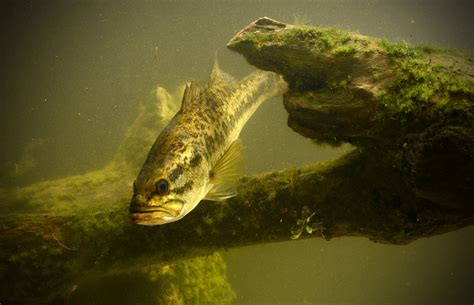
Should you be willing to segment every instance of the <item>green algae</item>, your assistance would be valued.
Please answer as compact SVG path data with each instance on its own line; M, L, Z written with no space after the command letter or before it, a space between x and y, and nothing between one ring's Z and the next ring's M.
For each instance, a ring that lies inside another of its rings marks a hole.
M288 83L292 92L307 92L316 91L337 83L344 82L349 71L357 71L357 67L361 64L361 57L370 57L374 52L373 44L362 36L352 36L349 32L337 29L327 28L316 28L305 25L294 25L272 31L248 31L241 35L237 36L229 43L228 47L244 53L250 63L259 62L262 68L272 70L283 75ZM265 61L265 58L278 57L278 61ZM321 63L332 61L335 66L325 66Z
M354 54L357 53L358 50L357 46L353 45L349 46L340 46L334 49L332 52L335 56L349 56Z
M392 43L384 39L383 39L379 41L379 46L383 52L389 56L391 58L411 57L419 55L418 51L407 43Z
M9 278L14 280L14 294L0 288L1 295L10 295L6 300L47 297L48 303L55 298L72 298L68 292L71 286L79 285L79 293L84 282L100 278L102 274L121 274L129 272L135 272L139 269L152 264L159 266L170 264L170 270L166 275L154 280L156 283L153 292L159 302L153 304L180 304L171 302L165 296L178 294L186 304L225 304L230 304L234 295L225 277L225 265L220 255L214 254L204 257L199 257L199 251L193 251L193 246L183 246L181 239L172 237L193 235L194 231L184 227L174 225L174 228L182 227L171 236L169 232L170 227L158 231L134 225L128 219L127 202L113 203L109 208L85 209L77 210L75 215L61 216L61 226L53 221L50 222L50 228L44 224L37 229L35 220L31 228L26 228L26 222L22 221L23 228L34 231L31 244L24 245L24 250L11 253L7 257L4 252L1 259L9 262L2 271L2 279ZM213 222L219 221L219 213L212 216ZM10 291L12 285L1 286ZM211 222L206 230L213 226ZM207 249L200 254L211 251Z
M473 112L474 90L472 56L455 50L444 50L426 45L414 46L404 43L394 43L347 32L306 26L292 26L273 21L272 25L260 31L268 20L259 19L259 27L249 26L232 40L228 46L246 57L249 62L260 68L281 73L289 84L289 90L284 96L284 103L290 115L288 125L297 132L319 143L334 144L348 142L364 149L366 154L376 158L382 157L394 167L420 198L449 206L464 207L469 200L469 179L459 177L472 177L473 143ZM245 43L247 35L252 38Z
M224 260L218 252L205 257L199 257L182 261L175 265L162 275L161 281L163 281L162 288L166 293L160 297L158 304L178 304L169 302L171 294L182 300L182 304L199 304L220 305L231 304L235 298L235 294L229 284L226 277L226 266Z
M273 32L267 32L249 33L235 41L230 43L230 45L238 43L248 43L254 45L256 49L260 50L265 47L265 43L272 43L281 44L289 42L300 44L309 44L314 48L322 52L334 49L334 48L343 46L349 42L351 38L348 32L336 29L324 28L319 28L317 29L313 27L305 25L297 25L286 29Z
M364 56L369 57L375 53L375 49L370 47L364 47L361 51Z
M406 44L391 44L383 40L380 44L382 48L387 55L391 56L393 68L396 76L390 85L384 90L378 94L377 99L381 104L383 108L384 114L392 119L397 118L403 123L407 123L410 120L422 116L422 114L433 114L441 108L463 108L465 112L471 113L472 109L472 103L467 103L468 100L472 101L474 94L474 85L472 81L457 75L456 71L451 70L446 67L432 63L430 59L424 58L419 51L419 47L411 47ZM428 49L424 45L423 50Z
M339 30L329 29L316 29L310 26L296 26L286 31L282 31L278 32L276 36L277 40L284 42L285 41L294 41L304 43L309 43L321 51L331 50L337 46L342 45L348 42L351 38L344 32Z
M352 80L352 76L350 75L348 75L345 79L337 80L330 81L328 84L328 89L332 90L347 89L350 84Z
M91 278L76 283L74 291L67 298L69 304L74 305L94 303L99 299L104 303L110 304L119 303L151 305L176 305L193 304L224 305L231 304L235 298L235 294L227 281L225 261L220 253L216 252L206 256L183 260L172 263L152 263L141 268L132 273L124 273ZM104 291L114 291L113 294L103 295Z
M399 114L409 114L413 113L418 115L431 106L438 105L444 105L449 102L450 96L459 94L468 95L474 94L474 87L466 81L458 79L452 75L442 66L435 66L421 59L410 59L395 63L398 74L393 83L387 90L379 96L379 100L390 113L390 115Z
M375 101L381 107L375 119L382 127L378 127L381 133L392 131L387 151L394 164L404 176L408 184L415 188L420 196L450 206L460 207L470 195L468 178L472 172L472 160L474 160L474 115L474 81L460 71L464 63L469 62L470 56L451 50L443 50L426 46L410 46L406 44L391 44L382 40L381 49L391 58L391 66L394 76L390 84L377 94Z
M444 52L446 51L442 49L431 45L426 45L421 44L423 45L417 45L414 47L418 50L427 54L438 53Z

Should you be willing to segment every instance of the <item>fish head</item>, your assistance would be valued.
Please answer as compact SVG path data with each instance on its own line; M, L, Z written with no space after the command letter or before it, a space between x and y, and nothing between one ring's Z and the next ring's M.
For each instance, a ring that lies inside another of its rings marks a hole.
M175 221L182 217L180 212L183 210L184 202L181 198L175 197L171 195L162 195L158 192L154 192L149 194L134 193L129 211L131 220L135 223L143 225L159 225ZM160 187L164 189L166 183L164 179L159 182L158 190Z
M134 184L134 193L129 210L131 220L135 223L142 225L160 225L176 221L183 217L196 207L199 202L203 199L208 190L206 179L202 178L207 176L202 167L190 166L189 162L197 151L191 149L191 152L184 152L174 158L171 153L163 164L153 166L153 170L149 170L145 165Z

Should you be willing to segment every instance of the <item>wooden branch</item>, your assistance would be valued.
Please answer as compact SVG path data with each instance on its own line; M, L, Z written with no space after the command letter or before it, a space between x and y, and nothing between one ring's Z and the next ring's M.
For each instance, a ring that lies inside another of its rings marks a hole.
M379 39L334 29L288 25L265 17L257 20L242 30L229 42L228 47L244 55L248 62L261 69L274 71L281 74L289 84L289 90L284 96L284 104L289 113L288 125L297 132L316 141L336 145L347 141L363 148L366 153L390 159L419 197L447 207L474 210L472 203L474 186L474 58L460 52L443 50L427 46L412 47L406 44L397 45Z
M473 223L473 215L460 210L444 208L419 199L404 184L401 176L382 160L373 160L360 151L355 151L338 161L299 169L291 169L254 177L244 178L241 183L238 196L221 204L202 202L195 211L181 221L164 226L152 227L137 226L128 221L127 212L129 202L125 199L95 208L85 205L73 209L65 215L18 214L1 217L0 245L2 249L3 284L6 280L18 283L17 291L30 291L32 285L37 288L39 294L50 294L53 286L56 291L62 292L86 274L96 274L104 272L121 272L152 264L168 264L187 257L194 257L225 248L277 241L288 241L296 237L302 238L323 237L328 239L341 236L364 236L378 242L397 244L405 244L419 238L451 231ZM381 171L385 178L379 179Z

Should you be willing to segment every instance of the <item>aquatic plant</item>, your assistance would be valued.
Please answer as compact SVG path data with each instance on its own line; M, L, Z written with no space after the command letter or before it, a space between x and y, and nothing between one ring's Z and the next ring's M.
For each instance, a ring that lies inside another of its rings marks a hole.
M304 231L305 232L310 235L315 231L319 231L324 238L323 232L324 228L322 221L316 222L311 223L311 219L316 215L316 211L312 212L312 214L307 206L303 206L301 213L301 218L297 220L295 226L291 230L291 239L298 239Z

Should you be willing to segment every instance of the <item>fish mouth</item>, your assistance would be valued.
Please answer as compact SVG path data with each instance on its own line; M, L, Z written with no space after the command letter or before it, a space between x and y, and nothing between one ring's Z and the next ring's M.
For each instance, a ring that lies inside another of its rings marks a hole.
M181 210L183 209L184 203L182 200L175 200L166 203L166 207L149 207L131 206L129 212L130 212L129 216L132 222L141 225L145 225L149 226L160 225L172 222L180 219Z

